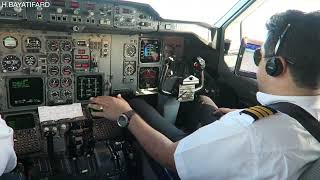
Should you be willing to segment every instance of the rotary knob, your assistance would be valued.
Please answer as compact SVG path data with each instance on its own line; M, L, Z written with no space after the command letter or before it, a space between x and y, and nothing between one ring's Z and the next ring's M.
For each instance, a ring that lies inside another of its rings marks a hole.
M125 21L125 18L123 17L122 16L119 20L119 22L121 22Z
M46 126L43 130L43 132L47 132L51 130L47 127Z
M63 124L60 126L61 130L66 130L67 128L68 127L64 124Z
M41 10L42 12L43 8L39 6L35 9L40 12Z
M88 13L89 16L94 16L96 14L94 12L90 11Z
M60 14L63 12L62 8L57 8L56 11L59 15Z
M15 12L18 13L22 12L22 8L17 6L15 6L14 9Z
M127 18L126 21L126 22L133 23L135 22L135 19L131 18Z
M78 9L76 9L72 12L76 15L80 14L80 10Z
M57 131L57 127L53 127L52 130L55 134Z

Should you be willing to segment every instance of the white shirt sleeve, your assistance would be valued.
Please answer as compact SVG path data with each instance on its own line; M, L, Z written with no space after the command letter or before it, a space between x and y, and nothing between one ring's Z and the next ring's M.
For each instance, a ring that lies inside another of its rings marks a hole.
M210 179L251 179L245 171L253 171L256 166L253 158L255 158L252 154L253 150L252 139L249 126L252 122L253 119L249 116L244 114L240 116L239 111L235 111L223 116L220 120L201 128L192 134L180 141L174 155L176 167L180 178L184 180L195 179L199 179L203 180Z
M0 118L0 163L0 176L4 173L6 173L12 171L15 167L17 163L17 158L14 150L13 135L13 129L7 126L4 120Z

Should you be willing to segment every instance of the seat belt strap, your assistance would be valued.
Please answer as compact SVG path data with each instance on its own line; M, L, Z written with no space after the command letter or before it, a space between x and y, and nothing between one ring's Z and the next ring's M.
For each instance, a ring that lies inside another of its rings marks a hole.
M295 119L309 132L312 136L320 142L320 122L313 116L305 110L299 106L291 103L285 102L281 102L273 104L267 106L274 109L275 109L285 114L286 114Z

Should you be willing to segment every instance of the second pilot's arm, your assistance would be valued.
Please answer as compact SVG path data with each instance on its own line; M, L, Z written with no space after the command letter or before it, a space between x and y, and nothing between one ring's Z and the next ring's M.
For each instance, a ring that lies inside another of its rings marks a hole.
M226 164L221 167L222 163L235 163L233 158L239 156L239 152L243 152L244 158L237 158L237 164L246 164L247 160L245 154L249 147L251 147L251 139L245 127L253 122L248 116L248 120L244 120L240 123L227 116L225 118L199 130L178 142L173 142L159 132L148 125L139 115L135 114L131 118L128 128L149 155L166 167L172 170L178 170L180 177L187 178L202 178L207 177L214 171L220 172L221 168L227 171ZM108 119L116 120L122 112L123 113L133 110L132 109L129 104L121 98L107 97L98 97L93 99L91 106L97 110L101 105L105 111L95 113L96 116L102 116Z
M12 128L8 127L3 119L2 120L0 116L0 176L4 173L6 173L11 171L15 168L17 159L13 146L13 132Z
M281 113L269 114L259 121L254 123L254 118L240 110L235 110L225 115L219 120L206 126L201 128L178 142L173 142L166 137L148 125L140 116L136 114L132 116L128 128L136 138L149 155L167 168L177 171L181 179L199 179L203 180L216 179L296 179L301 173L306 164L315 160L319 157L320 144L295 120L286 115ZM133 110L128 103L120 97L100 97L93 98L91 106L97 109L103 108L103 112L97 112L93 115L104 117L111 120L116 120L123 113ZM266 104L273 103L265 100L272 99L277 102L281 100L290 101L294 97L286 98L282 96L275 96L258 92L258 97L262 104ZM308 102L310 98L305 98L302 103Z
M149 155L169 169L175 170L174 156L173 155L176 149L178 142L173 142L165 136L154 129L150 126L138 115L134 114L131 119L128 128ZM128 103L120 97L116 98L107 96L105 97L92 98L92 102L96 104L90 104L92 108L98 109L102 106L104 110L103 112L94 112L93 115L97 116L104 117L111 120L117 120L120 114L133 110Z

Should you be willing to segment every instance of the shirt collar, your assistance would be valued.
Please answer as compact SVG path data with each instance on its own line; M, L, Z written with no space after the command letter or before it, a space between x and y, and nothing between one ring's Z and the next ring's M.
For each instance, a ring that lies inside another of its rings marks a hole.
M319 119L320 115L320 95L318 96L281 96L268 94L260 92L256 92L258 93L256 94L258 102L262 104L263 105L267 105L280 102L289 102L297 105L303 108L313 115Z

